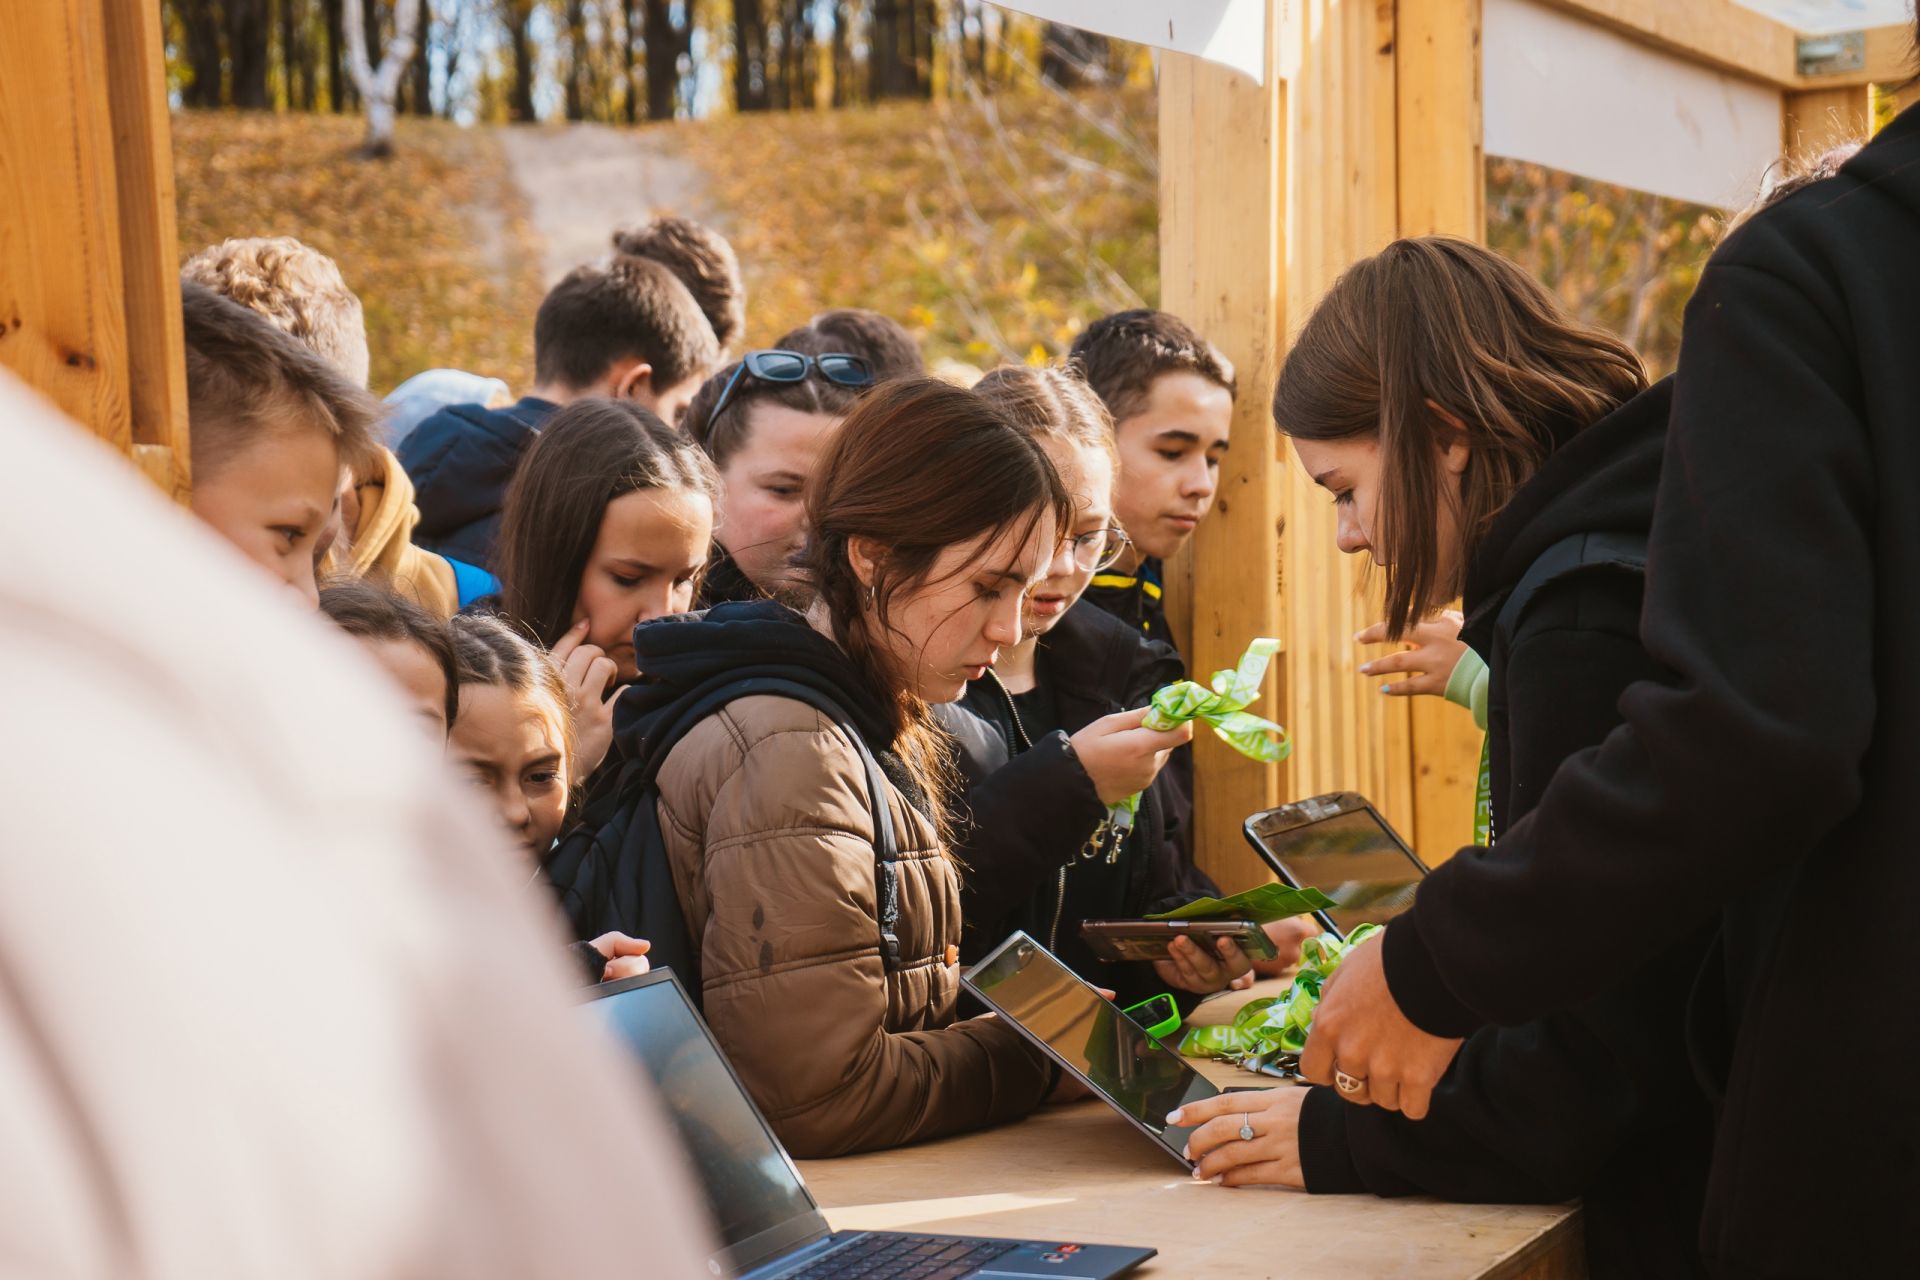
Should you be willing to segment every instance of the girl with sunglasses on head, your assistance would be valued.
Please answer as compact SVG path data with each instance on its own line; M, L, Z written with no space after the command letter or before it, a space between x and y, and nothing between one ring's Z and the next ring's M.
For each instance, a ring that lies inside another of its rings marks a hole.
M1025 605L1021 641L1004 649L999 664L969 684L961 703L940 710L957 743L970 816L959 852L969 870L964 889L965 959L973 959L1022 928L1079 973L1130 1002L1170 988L1197 995L1217 991L1248 976L1251 962L1229 941L1212 951L1185 938L1175 940L1172 960L1115 966L1097 958L1078 935L1082 920L1128 918L1218 892L1169 835L1163 770L1172 751L1190 739L1191 727L1161 733L1141 726L1152 692L1183 677L1183 665L1174 650L1096 607L1076 606L1096 571L1114 562L1127 545L1111 509L1116 457L1108 412L1083 379L1069 372L1009 365L986 375L974 390L1041 445L1074 499L1073 523ZM1120 833L1109 824L1109 806L1136 793L1145 793L1132 830ZM1302 937L1299 927L1288 921L1273 928L1285 952Z
M795 561L806 540L804 489L831 434L874 378L866 360L850 354L802 349L797 341L794 346L752 351L708 380L689 405L682 425L718 467L722 488L722 516L697 600L701 609L725 601L790 597L801 581Z
M829 441L807 496L808 539L802 562L813 599L805 614L775 602L735 602L641 626L634 635L644 679L621 692L618 722L623 752L664 751L651 793L659 838L691 953L676 965L743 1083L794 1156L816 1158L904 1144L1008 1121L1042 1103L1056 1076L1004 1019L958 1017L961 871L949 855L945 740L928 707L955 699L1021 637L1022 597L1043 574L1072 506L1044 451L973 393L933 380L897 380L868 394ZM645 877L645 866L615 862L616 892ZM950 483L963 467L976 483Z
M606 755L612 737L610 696L614 688L637 678L632 632L639 622L690 609L715 524L719 481L705 455L651 412L628 400L586 399L567 405L553 415L527 452L507 493L495 558L502 591L475 607L503 614L549 651L568 679L578 739L575 777L587 779Z

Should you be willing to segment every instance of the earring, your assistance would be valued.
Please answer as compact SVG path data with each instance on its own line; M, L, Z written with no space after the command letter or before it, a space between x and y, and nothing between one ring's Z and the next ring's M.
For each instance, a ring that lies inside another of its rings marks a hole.
M869 585L867 591L867 598L869 607L877 610L877 594L875 586Z

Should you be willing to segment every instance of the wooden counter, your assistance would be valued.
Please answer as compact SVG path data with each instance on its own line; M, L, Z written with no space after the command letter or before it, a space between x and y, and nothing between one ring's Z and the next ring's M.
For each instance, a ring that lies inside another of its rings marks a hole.
M1359 1280L1372 1277L1494 1277L1503 1280L1580 1280L1585 1276L1577 1209L1456 1205L1421 1199L1310 1196L1278 1190L1228 1189L1200 1183L1101 1102L1088 1101L1043 1110L1017 1125L908 1148L800 1165L807 1181L835 1229L906 1230L1152 1246L1160 1255L1134 1275L1186 1280ZM1263 989L1209 1003L1193 1022L1225 1021L1244 1000L1272 992L1272 983ZM1212 1063L1195 1063L1220 1085L1281 1083Z

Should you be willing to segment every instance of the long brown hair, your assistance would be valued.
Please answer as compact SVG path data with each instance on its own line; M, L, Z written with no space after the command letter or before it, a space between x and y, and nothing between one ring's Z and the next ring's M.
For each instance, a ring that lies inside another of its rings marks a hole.
M656 415L629 400L584 399L569 404L551 416L521 462L505 498L496 554L503 611L542 645L550 648L571 628L581 582L608 504L627 493L647 489L680 489L704 495L718 510L719 480L710 461L686 436L663 423Z
M1386 619L1389 635L1397 639L1420 617L1459 595L1469 554L1492 520L1551 453L1558 435L1591 425L1648 387L1646 372L1637 354L1619 338L1569 318L1542 286L1513 263L1471 242L1444 236L1401 240L1346 270L1307 321L1281 367L1273 404L1275 423L1288 436L1319 441L1377 437L1382 460L1381 489L1372 536L1386 566ZM1464 547L1444 581L1439 541L1440 447L1453 428L1428 404L1429 400L1464 424L1471 457L1460 480L1457 513Z
M890 612L900 594L927 584L935 562L946 549L1016 528L1026 537L1050 513L1061 532L1071 528L1072 501L1041 445L980 396L935 379L921 378L884 383L864 395L827 447L807 492L808 542L800 560L810 585L827 614L832 636L874 688L888 697L896 720L896 750L912 772L937 824L944 787L941 740L908 677L892 662L880 632L891 630ZM848 544L856 537L885 549L870 586L861 582L851 563Z

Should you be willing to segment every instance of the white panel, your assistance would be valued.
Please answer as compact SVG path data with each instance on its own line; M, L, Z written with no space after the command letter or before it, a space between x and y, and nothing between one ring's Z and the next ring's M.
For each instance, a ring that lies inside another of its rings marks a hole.
M1873 27L1905 24L1912 21L1914 14L1913 0L1733 0L1737 4L1763 14L1807 34L1828 34L1861 30Z
M1204 58L1239 70L1261 83L1265 77L1265 17L1267 0L994 0L999 6L1101 34Z
M1782 147L1782 103L1778 91L1638 45L1626 38L1526 0L1484 0L1485 147L1488 154L1524 160L1636 189L1723 208L1743 207L1757 192L1762 177Z

